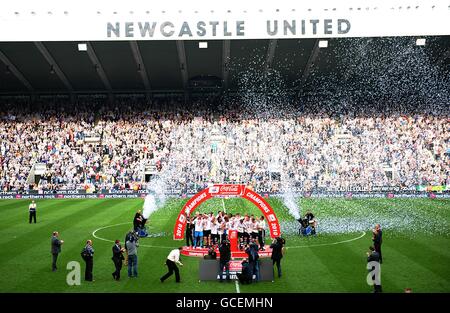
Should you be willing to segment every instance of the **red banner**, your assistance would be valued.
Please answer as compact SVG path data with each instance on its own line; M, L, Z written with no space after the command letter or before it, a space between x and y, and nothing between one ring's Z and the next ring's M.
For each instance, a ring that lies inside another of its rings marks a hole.
M273 210L269 204L258 194L252 191L247 189L243 197L247 199L257 206L261 211L264 215L269 227L271 238L275 238L281 235L281 232L278 220Z
M249 189L247 189L245 185L221 184L217 184L203 190L191 198L183 207L178 216L174 229L174 240L180 240L184 239L186 223L187 223L186 216L190 216L201 203L213 197L228 196L238 196L247 199L257 206L263 214L268 224L271 237L275 238L281 235L278 220L273 210L270 206L261 196Z
M187 224L186 216L188 216L203 202L212 197L207 188L194 196L190 199L188 201L183 207L179 214L175 225L174 232L174 240L180 240L184 238L185 232L186 222Z

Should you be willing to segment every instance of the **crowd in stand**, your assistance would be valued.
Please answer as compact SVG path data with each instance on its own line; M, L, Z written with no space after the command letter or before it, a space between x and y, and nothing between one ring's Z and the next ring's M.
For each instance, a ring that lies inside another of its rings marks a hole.
M239 182L252 184L257 190L274 191L286 184L307 190L381 186L413 187L417 185L450 185L449 105L355 104L340 103L332 105L319 99L302 101L294 111L291 106L286 114L271 114L269 105L263 118L253 113L247 108L232 101L205 98L192 100L188 103L176 98L146 100L134 98L119 99L112 105L99 98L85 98L72 105L65 100L43 100L30 104L24 100L2 100L0 106L0 186L3 191L51 190L62 189L145 189L145 172L150 169L163 178L169 187L185 190L200 188L208 183ZM35 163L44 163L46 169L39 181L30 180L29 175Z

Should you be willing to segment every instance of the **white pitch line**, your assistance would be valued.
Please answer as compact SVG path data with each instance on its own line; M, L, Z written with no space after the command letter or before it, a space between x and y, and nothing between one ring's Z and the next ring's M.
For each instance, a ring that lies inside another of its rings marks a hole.
M226 209L224 201L224 198L222 198L222 203L224 211L224 213L226 213Z
M240 290L238 281L237 280L235 281L236 291L238 293L240 293Z
M125 223L121 223L107 226L101 227L97 229L92 232L93 237L99 240L105 241L114 243L116 241L112 240L103 238L96 235L96 232L104 229L122 225L126 224L130 224L127 222ZM176 247L157 246L141 244L138 246L143 247L157 248L172 249Z
M355 238L350 239L336 242L330 243L321 244L309 245L298 246L286 247L286 249L293 248L305 248L310 247L327 246L336 245L354 241L363 238L366 234L366 232L364 230L361 235Z
M354 241L362 238L367 234L364 230L361 235L355 238L353 238L346 240L330 243L318 244L310 245L296 246L292 246L286 247L286 249L305 248L311 247L328 246L341 244ZM107 226L101 227L93 231L92 236L93 234L93 237L99 240L110 242L114 243L116 241L112 240L103 238L96 235L96 232L108 228L122 225L130 223L126 222L125 223L121 223ZM141 247L157 248L172 249L176 247L159 246L151 245L140 244Z

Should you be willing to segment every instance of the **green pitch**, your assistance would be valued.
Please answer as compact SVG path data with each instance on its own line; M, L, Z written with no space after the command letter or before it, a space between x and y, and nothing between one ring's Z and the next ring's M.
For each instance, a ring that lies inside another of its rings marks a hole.
M121 281L113 281L111 274L114 268L111 258L112 240L117 239L123 241L125 234L130 228L135 211L143 207L143 199L118 200L38 200L37 224L28 224L28 200L10 200L0 201L0 269L2 276L0 283L0 292L218 292L237 292L236 283L198 282L198 258L182 257L181 284L175 284L173 276L161 285L159 279L166 271L164 261L171 248L185 243L172 241L172 230L177 214L186 200L172 199L163 207L150 216L150 232L159 237L141 239L138 254L139 279L128 279L124 266ZM301 207L312 209L320 221L333 221L335 228L347 227L359 223L382 220L384 228L383 261L381 278L384 292L404 292L404 288L411 288L413 292L450 292L450 200L424 199L301 199ZM269 201L279 218L286 235L288 249L282 261L283 277L272 282L260 282L252 285L238 286L241 292L369 292L372 288L366 284L366 252L371 242L371 233L350 228L344 233L320 233L316 238L301 238L293 234L296 227L295 221L278 199L272 197ZM224 204L228 211L251 212L260 215L256 208L244 199L214 199L208 201L199 208L204 212L221 210ZM93 239L95 251L94 264L94 283L83 282L84 265L79 254L87 239ZM50 236L53 230L60 231L60 238L65 241L58 262L58 272L51 272ZM67 286L66 281L66 263L77 260L82 266L81 286Z

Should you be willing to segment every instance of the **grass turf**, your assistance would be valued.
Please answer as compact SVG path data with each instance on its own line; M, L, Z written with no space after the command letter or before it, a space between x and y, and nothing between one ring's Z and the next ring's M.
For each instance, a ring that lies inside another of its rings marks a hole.
M117 239L123 241L125 234L130 228L135 211L142 207L143 199L98 199L92 200L38 200L37 224L28 224L27 200L0 200L1 219L0 224L0 269L2 273L0 292L211 292L236 292L235 283L198 282L198 258L181 257L185 266L181 270L182 284L175 284L173 276L162 285L158 280L166 271L164 261L171 248L183 243L172 241L172 231L176 217L186 199L169 199L164 207L150 215L150 232L162 235L154 238L143 238L138 253L139 279L127 279L125 266L122 270L122 279L118 282L112 280L111 242L94 238L92 234L94 230L104 227L96 232L97 236L111 241ZM389 217L399 210L407 210L409 216L431 220L438 219L446 225L439 235L421 228L413 229L384 229L382 283L384 292L403 292L405 288L411 288L413 292L450 292L450 200L432 199L301 199L302 207L312 208L319 219L327 217L378 216ZM283 277L272 282L260 282L256 284L240 286L240 292L369 292L372 288L366 284L366 251L371 242L371 236L368 231L362 238L340 244L332 243L361 237L361 231L341 234L320 234L315 238L300 238L294 235L286 235L288 251L282 261ZM84 265L79 253L89 237L94 240L94 283L82 282L80 286L67 286L66 281L66 264L71 261L79 261L84 275ZM199 210L205 212L221 210L224 204L228 211L260 214L251 203L243 199L212 199L201 205ZM59 230L61 239L65 241L58 262L58 272L51 272L50 236L53 230ZM294 220L278 198L270 198L270 202L282 223Z

